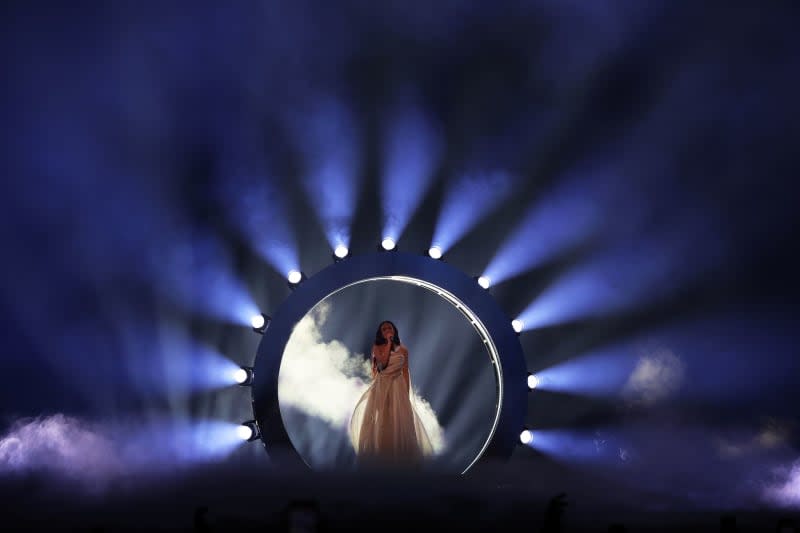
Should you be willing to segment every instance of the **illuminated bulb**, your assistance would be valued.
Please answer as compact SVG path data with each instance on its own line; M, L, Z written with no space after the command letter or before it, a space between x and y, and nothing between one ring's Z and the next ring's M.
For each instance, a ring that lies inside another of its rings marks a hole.
M251 324L254 329L261 329L265 324L265 319L263 315L259 314L257 315L253 315L251 318Z
M491 286L491 281L488 277L484 276L480 276L478 279L478 283L482 288L487 289Z
M340 244L334 249L334 254L337 258L342 259L346 257L348 255L349 251L347 247L342 244Z
M392 250L394 249L396 244L394 240L389 237L385 237L387 238L384 238L381 244L384 249L388 251Z
M533 435L531 431L526 429L527 430L523 430L520 434L520 442L524 444L528 444L532 442L533 440Z
M529 374L527 378L527 385L530 390L536 389L537 385L538 387L539 381L538 377L533 374Z
M442 256L442 251L440 247L438 246L432 246L429 250L428 252L430 257L437 260L441 258Z
M233 376L236 383L241 384L245 383L248 379L248 375L247 371L241 368L235 371Z
M252 428L248 425L242 424L237 427L236 432L238 437L242 440L249 440L254 436L254 432Z
M513 329L516 333L520 333L523 329L524 328L524 324L521 320L517 319L516 319L511 322L511 324Z
M260 334L264 334L271 321L270 317L262 313L258 315L253 315L251 318L251 324L254 331Z
M302 274L298 271L297 270L293 270L288 273L287 278L290 284L296 284L300 282L302 278Z

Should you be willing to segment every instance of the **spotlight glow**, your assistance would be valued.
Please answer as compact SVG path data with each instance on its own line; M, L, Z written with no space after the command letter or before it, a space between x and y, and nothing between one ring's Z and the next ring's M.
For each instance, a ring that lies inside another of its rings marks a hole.
M254 329L260 329L264 326L265 322L263 315L259 314L251 316L251 324Z
M244 171L238 166L239 158L225 158L231 160L223 164L223 173L227 179L219 181L220 200L225 208L225 213L230 216L239 233L268 264L278 273L283 273L298 263L298 253L297 240L294 229L290 223L291 215L287 207L289 203L285 193L277 184L277 180L267 178L273 173L270 165L263 161L256 163L252 171ZM195 258L197 247L193 246L189 249ZM207 264L203 261L196 264Z
M620 394L636 367L638 357L634 345L635 340L609 345L588 353L580 354L568 360L546 368L537 370L537 387L541 390L579 394L592 397L612 396Z
M646 237L628 238L589 257L562 274L556 281L538 295L520 315L529 330L558 325L568 322L628 311L647 302L657 301L671 293L674 289L697 280L713 262L712 256L720 260L724 251L719 243L720 239L706 235L709 224L703 224L700 219L687 215L686 219ZM685 257L692 257L693 261L686 261ZM688 223L695 222L695 227Z
M534 389L538 386L539 382L539 380L537 376L533 374L529 374L527 378L527 385L530 391Z
M491 279L485 276L481 276L477 279L478 283L482 288L487 289L491 286Z
M241 384L245 383L248 380L249 376L248 372L245 369L241 368L234 372L234 376L233 377L236 383Z
M438 246L433 246L429 249L428 253L431 258L436 259L441 259L442 255L442 251L440 247Z
M290 284L299 284L302 279L302 273L296 270L292 270L288 273L287 278Z
M386 118L387 131L385 132L382 159L385 163L381 178L381 198L385 220L382 235L391 237L397 241L401 238L409 220L418 207L433 181L437 164L443 152L443 144L441 134L434 122L430 120L423 109L414 102L415 95L405 93L393 107Z
M236 431L237 437L245 441L250 440L254 435L254 431L252 427L245 424L237 426Z
M518 319L516 319L511 322L513 330L517 333L521 333L524 328L524 322Z
M384 249L388 251L392 250L394 249L396 245L395 241L391 238L389 237L385 237L387 238L384 238L381 244Z
M438 243L444 254L448 252L459 240L476 226L502 202L511 195L519 178L501 170L467 170L454 177L449 183L435 227L432 241ZM467 210L464 206L470 206Z
M340 244L334 249L334 254L337 258L342 259L346 257L348 255L349 251L347 247L342 244Z
M609 448L616 451L616 447L607 441L611 436L606 431L600 432L596 430L578 429L536 429L535 440L528 444L537 451L555 459L582 464L612 461L616 464L619 460L619 455L613 452L609 454ZM612 441L618 441L618 438L613 438Z
M138 348L149 353L149 357L132 357L136 352L130 353L131 359L128 369L136 383L150 394L164 393L168 394L172 391L179 390L196 392L228 388L234 381L234 374L241 367L212 346L187 337L185 332L176 331L171 328L165 328L160 332L161 338L145 336L154 334L143 327L138 327L132 330L139 333L138 341L148 348ZM164 346L171 346L175 353L187 354L185 360L172 358L167 355L174 352L166 352Z
M346 102L328 94L321 94L306 102L301 109L287 106L282 114L291 143L302 156L300 183L305 190L310 203L314 206L311 214L319 218L331 248L335 248L337 244L350 245L350 227L355 210L361 179L360 165L363 160L361 156L362 136L354 111Z
M523 430L520 434L520 442L527 445L533 442L533 435L531 431L526 429L527 430Z
M545 193L539 203L523 217L517 228L510 232L484 271L489 276L498 284L553 260L590 236L598 226L597 221L601 215L600 207L611 202L605 199L616 190L606 180L598 179L595 171L580 167L564 178L564 183Z
M125 426L125 438L130 450L135 451L134 464L141 460L153 461L152 466L162 465L171 468L179 465L206 464L210 461L218 461L226 458L246 441L239 436L239 423L212 419L189 420L163 416L157 416L143 425ZM42 437L42 441L50 441L50 445L60 447L68 441L81 453L88 456L91 449L86 449L97 443L97 438L87 439L53 439L51 434ZM73 455L66 450L58 450L57 457L69 464L69 473L76 473ZM106 461L91 461L91 467L103 468L109 465ZM175 454L175 450L180 450L180 454ZM130 455L126 453L123 458Z
M160 258L157 265L148 263L156 257L148 257L147 268L156 267L157 274L151 281L158 292L178 305L201 315L231 323L245 325L249 317L257 308L242 280L235 273L231 256L219 239L213 236L200 234L192 237L176 236L174 240L170 238L163 243L163 258ZM197 298L197 287L202 287L203 297ZM186 276L187 265L191 265L192 276Z

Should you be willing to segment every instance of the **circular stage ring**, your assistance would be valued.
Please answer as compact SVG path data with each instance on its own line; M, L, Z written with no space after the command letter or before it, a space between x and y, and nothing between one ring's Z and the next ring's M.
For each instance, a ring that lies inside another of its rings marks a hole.
M252 407L262 440L269 455L280 455L283 460L306 464L291 441L281 416L278 395L278 378L284 350L295 326L312 308L328 296L351 285L377 279L396 279L434 290L466 315L473 317L473 325L482 337L493 360L497 385L496 414L492 431L481 451L467 469L480 460L509 458L519 441L519 435L524 425L528 399L527 372L523 351L510 319L487 290L480 287L475 280L446 262L426 256L390 251L348 257L325 268L296 287L275 313L258 346L252 388Z

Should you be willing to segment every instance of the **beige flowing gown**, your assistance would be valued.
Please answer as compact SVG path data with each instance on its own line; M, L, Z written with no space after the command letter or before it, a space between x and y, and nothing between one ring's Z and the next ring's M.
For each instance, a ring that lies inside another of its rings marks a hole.
M386 368L376 374L372 383L356 404L350 422L350 438L360 463L417 463L425 456L432 454L432 445L419 416L413 407L410 394L410 386L407 386L402 371L407 358L400 352L391 352Z

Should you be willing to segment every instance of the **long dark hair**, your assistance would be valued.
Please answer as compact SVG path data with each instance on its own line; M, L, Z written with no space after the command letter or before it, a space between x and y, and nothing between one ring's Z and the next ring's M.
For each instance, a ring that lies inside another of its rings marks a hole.
M381 331L381 327L385 324L390 324L394 331L392 346L394 347L399 345L401 343L398 330L394 323L387 320L383 320L379 325L376 332L375 341L375 345L381 345L387 343L386 339L382 337Z

